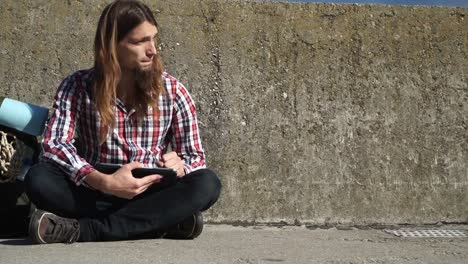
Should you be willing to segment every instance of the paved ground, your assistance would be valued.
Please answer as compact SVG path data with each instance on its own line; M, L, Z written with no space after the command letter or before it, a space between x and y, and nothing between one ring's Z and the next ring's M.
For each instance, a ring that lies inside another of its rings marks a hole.
M207 225L201 237L193 241L159 240L148 240L113 242L40 245L30 245L26 239L0 240L0 264L51 263L115 263L231 263L240 264L247 263L327 263L331 264L372 263L464 263L468 263L468 238L400 238L375 229L363 230L353 228L349 230L325 229L310 229L303 227L236 227L224 225ZM440 226L436 228L468 230L468 226Z

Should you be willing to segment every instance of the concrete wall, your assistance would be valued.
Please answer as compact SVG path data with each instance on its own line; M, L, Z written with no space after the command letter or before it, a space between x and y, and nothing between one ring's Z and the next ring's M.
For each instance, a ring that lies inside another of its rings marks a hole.
M322 224L338 224L467 222L468 218L468 29L467 8L411 7L375 5L350 5L277 3L242 1L178 1L146 1L154 9L161 27L161 49L168 72L179 78L191 91L198 104L200 120L209 163L221 176L224 186L221 200L206 216L213 222L274 222ZM92 43L99 13L108 1L2 0L0 4L0 71L1 95L49 107L55 90L64 75L92 65Z

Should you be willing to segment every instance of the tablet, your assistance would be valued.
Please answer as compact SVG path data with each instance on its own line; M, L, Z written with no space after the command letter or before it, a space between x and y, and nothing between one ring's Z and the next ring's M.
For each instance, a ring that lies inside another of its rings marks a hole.
M138 178L142 178L149 175L156 174L163 176L163 177L159 183L156 184L161 185L171 185L177 181L177 176L176 172L172 169L166 168L143 167L137 168L132 170L133 177ZM113 173L122 167L122 165L117 164L103 163L99 163L95 165L94 164L94 168L100 172L108 174L112 174Z

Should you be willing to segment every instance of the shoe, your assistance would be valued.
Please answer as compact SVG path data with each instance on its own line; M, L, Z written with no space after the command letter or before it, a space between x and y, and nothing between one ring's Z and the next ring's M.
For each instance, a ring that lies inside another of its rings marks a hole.
M164 236L164 238L177 239L193 239L199 236L203 229L203 218L201 212L196 212L191 216L187 218L180 223L173 227L168 230Z
M30 239L34 242L38 244L55 243L72 243L78 240L80 232L80 227L78 221L74 219L64 218L48 212L40 210L36 210L32 215L29 225L29 233Z

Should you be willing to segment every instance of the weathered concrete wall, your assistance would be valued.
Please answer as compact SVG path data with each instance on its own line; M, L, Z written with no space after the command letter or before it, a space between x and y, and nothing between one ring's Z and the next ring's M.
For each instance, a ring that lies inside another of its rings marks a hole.
M281 3L227 1L147 1L154 9L161 26L161 49L168 71L188 86L198 104L201 126L210 164L222 177L224 191L221 200L206 216L213 221L284 222L365 224L372 223L431 223L439 221L458 222L468 221L468 39L467 8L449 8ZM42 105L49 106L56 88L62 78L73 71L92 65L92 42L99 13L108 1L50 1L2 0L0 4L0 79L2 95Z

